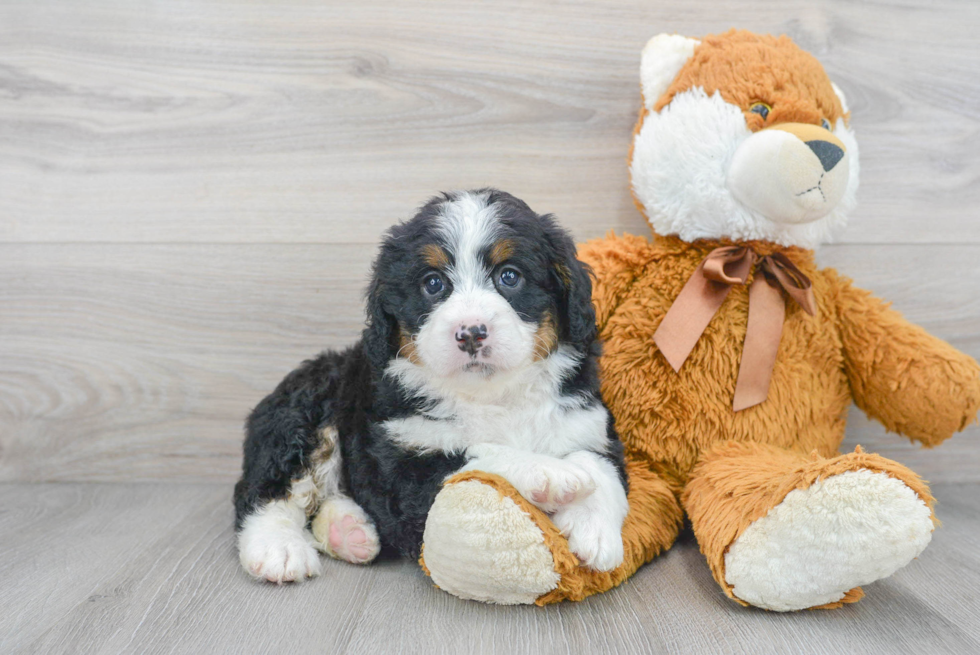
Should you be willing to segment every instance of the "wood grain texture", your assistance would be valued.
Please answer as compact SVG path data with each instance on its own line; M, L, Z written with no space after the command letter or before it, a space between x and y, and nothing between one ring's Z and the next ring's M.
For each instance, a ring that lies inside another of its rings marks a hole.
M246 414L290 370L325 347L341 347L355 341L363 324L361 297L373 248L329 246L220 246L35 245L0 247L7 256L0 255L0 304L0 460L4 479L71 480L233 479L240 468L242 427Z
M739 607L720 593L689 532L671 549L618 589L582 602L545 607L501 607L461 601L434 588L411 561L391 561L360 567L325 560L324 576L299 586L275 586L251 580L241 569L235 553L229 485L77 484L0 484L0 574L0 651L7 653L239 653L243 652L414 653L817 653L861 652L869 655L924 652L973 653L980 650L980 631L975 618L980 609L980 557L974 543L980 528L979 485L938 485L939 515L944 524L922 556L890 578L867 586L865 600L841 610L782 614Z
M242 421L250 409L295 365L326 347L340 348L357 340L363 321L361 297L374 247L354 245L58 244L0 244L0 481L46 481L235 480L239 471ZM832 246L820 252L820 261L853 275L857 283L892 301L908 318L980 359L980 246L900 246ZM975 425L935 450L925 451L854 412L845 449L858 444L905 463L933 482L980 481L980 429Z
M630 202L625 157L638 107L638 56L646 40L659 31L701 35L737 26L762 32L787 33L820 58L849 98L862 149L862 201L844 241L866 243L980 243L976 209L980 202L980 82L975 74L980 60L980 5L972 0L942 0L930 3L787 0L781 3L693 1L683 3L563 1L393 2L289 1L197 2L18 0L0 5L0 241L374 243L381 231L438 189L494 185L512 191L542 211L554 211L586 238L614 229L642 230L642 221Z

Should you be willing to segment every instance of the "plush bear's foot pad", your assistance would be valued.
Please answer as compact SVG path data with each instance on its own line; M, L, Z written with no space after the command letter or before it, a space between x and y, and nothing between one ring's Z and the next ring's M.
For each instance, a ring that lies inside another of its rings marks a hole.
M725 556L725 578L736 597L756 606L777 611L791 611L840 602L848 591L890 575L919 555L929 543L934 526L930 509L916 493L901 481L883 473L860 469L825 478L807 488L792 491L764 517L753 522L734 542Z
M312 529L319 548L332 557L352 563L361 564L369 562L376 558L380 550L380 541L372 521L353 500L346 498L332 498L326 500L321 506L313 522Z
M532 604L541 596L557 587L560 576L555 570L554 560L541 530L527 513L493 487L475 480L466 480L447 485L441 490L428 514L424 536L424 565L434 582L442 589L461 598L501 604Z

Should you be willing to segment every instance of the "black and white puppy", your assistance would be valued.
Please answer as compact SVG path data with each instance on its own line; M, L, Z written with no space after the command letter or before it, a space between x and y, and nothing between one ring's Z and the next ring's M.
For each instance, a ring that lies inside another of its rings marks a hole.
M495 189L445 194L429 201L414 218L389 230L375 262L367 300L368 321L360 342L343 352L326 352L300 366L254 409L247 422L242 478L234 489L240 560L250 574L273 581L298 581L321 572L317 550L354 563L370 562L383 550L418 559L427 514L446 477L470 468L502 476L532 503L549 513L582 563L601 571L614 569L623 559L621 528L628 509L622 446L599 394L595 317L588 271L576 258L575 244L550 216L537 215L521 200Z

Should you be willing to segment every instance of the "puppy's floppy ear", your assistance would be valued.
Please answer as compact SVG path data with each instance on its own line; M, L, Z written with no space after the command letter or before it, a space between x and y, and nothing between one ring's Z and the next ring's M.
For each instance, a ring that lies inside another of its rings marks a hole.
M395 317L386 310L385 295L387 290L383 280L382 261L385 247L372 267L372 278L367 293L366 311L367 315L367 326L363 332L363 346L366 354L371 364L378 372L382 372L397 352L398 329Z
M549 225L546 234L553 251L551 264L552 274L559 292L559 306L562 341L571 345L581 352L587 352L596 339L596 318L591 296L592 290L590 271L587 265L577 259L577 250L574 242L570 235L556 225L551 217L547 215Z

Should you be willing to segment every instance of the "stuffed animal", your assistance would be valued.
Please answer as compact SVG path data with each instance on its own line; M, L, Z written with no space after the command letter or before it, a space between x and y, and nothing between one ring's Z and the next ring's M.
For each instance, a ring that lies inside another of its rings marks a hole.
M593 295L604 351L602 359L603 392L627 451L630 512L624 526L625 563L608 574L581 568L552 522L499 478L473 471L448 480L428 516L422 564L440 587L458 596L502 603L548 603L608 590L673 543L686 515L718 585L735 602L779 611L838 607L862 598L860 586L892 574L920 554L932 538L934 500L925 482L903 465L860 449L841 455L847 409L852 401L888 428L932 448L973 421L980 406L980 369L972 359L914 325L833 270L816 267L813 250L840 231L854 206L858 178L858 151L845 99L817 61L787 39L735 31L698 40L670 34L654 37L643 51L641 70L643 103L629 159L634 200L654 230L653 241L638 236L610 237L580 246L580 256L596 273Z

